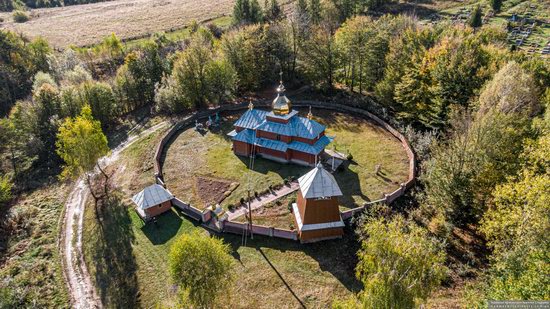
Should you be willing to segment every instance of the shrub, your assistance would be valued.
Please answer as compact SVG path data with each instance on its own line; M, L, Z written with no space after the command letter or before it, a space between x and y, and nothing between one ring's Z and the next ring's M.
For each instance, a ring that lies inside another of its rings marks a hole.
M195 231L195 233L182 235L173 243L169 256L169 269L171 276L175 283L179 285L180 289L187 297L194 308L214 308L222 299L222 293L211 292L213 287L220 291L224 291L230 288L234 280L233 265L233 259L230 253L230 247L221 240L205 236Z
M243 198L240 199L240 204L243 205L245 204L245 199Z
M29 15L22 11L14 11L13 14L13 18L16 23L22 23L26 22L30 19Z
M235 205L231 204L228 205L228 210L233 211L235 209Z
M348 153L346 157L346 158L348 161L352 161L353 159L353 155L350 153Z
M293 211L292 204L296 202L296 199L292 199L288 201L287 207L289 211L290 212L292 213Z
M6 176L0 177L0 205L6 203L11 200L12 196L11 189L12 191L12 185L6 174Z

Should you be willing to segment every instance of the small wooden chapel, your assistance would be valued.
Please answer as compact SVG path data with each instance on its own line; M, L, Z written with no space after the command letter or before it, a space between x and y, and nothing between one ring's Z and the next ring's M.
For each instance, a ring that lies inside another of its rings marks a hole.
M299 187L297 201L292 205L294 217L298 232L298 237L301 243L313 242L336 238L341 238L344 232L343 229L345 225L340 215L338 198L342 193L333 175L323 168L322 164L318 163L315 168L298 179Z

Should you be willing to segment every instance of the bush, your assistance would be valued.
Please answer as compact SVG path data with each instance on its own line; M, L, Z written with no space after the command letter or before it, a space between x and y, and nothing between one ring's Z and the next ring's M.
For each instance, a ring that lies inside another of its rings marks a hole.
M12 196L11 189L12 189L12 185L6 174L6 176L0 177L0 205L2 205L6 203L11 200Z
M290 213L291 212L292 214L293 210L292 206L296 201L296 199L292 199L288 201L287 207Z
M243 205L245 204L245 199L243 198L240 199L240 204Z
M13 18L16 23L22 23L26 22L30 19L29 15L22 11L14 11L13 14Z
M196 232L191 234L185 234L179 237L174 243L171 248L169 256L169 270L172 278L184 294L188 296L189 302L196 308L211 308L216 307L223 300L222 293L216 293L211 291L214 286L217 291L224 291L230 288L234 280L233 266L233 259L230 253L230 247L221 240L205 236Z
M349 161L353 161L353 155L350 153L348 153L346 157L347 160Z

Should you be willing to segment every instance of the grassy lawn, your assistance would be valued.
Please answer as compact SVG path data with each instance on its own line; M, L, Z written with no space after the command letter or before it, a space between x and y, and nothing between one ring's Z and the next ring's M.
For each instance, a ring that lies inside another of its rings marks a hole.
M60 228L59 224L64 202L69 190L67 186L55 182L46 187L20 197L15 204L8 210L4 208L0 210L0 214L3 218L0 224L0 298L5 297L0 302L8 307L43 308L62 308L67 306L69 300L61 267L61 259L57 245L57 238ZM9 214L8 218L3 217L6 210ZM10 299L16 301L11 304Z
M282 164L268 160L256 158L253 171L248 169L249 159L234 155L231 150L231 140L225 135L230 131L239 115L227 115L220 130L202 135L192 128L182 131L170 144L165 157L163 172L167 186L179 198L199 208L206 206L201 197L201 188L197 188L197 177L209 177L238 182L240 186L224 200L222 205L236 204L241 198L246 197L249 185L252 191L260 192L266 190L271 185L280 184L288 176L298 177L306 173L310 168L289 164ZM345 208L355 207L366 201L378 199L384 194L394 190L408 177L408 162L406 154L399 141L382 129L361 118L345 114L314 110L315 119L327 126L327 135L336 136L334 146L336 150L345 153L349 152L355 157L349 167L334 174L344 194L340 201ZM380 176L374 175L375 164L381 164L384 175Z
M144 186L153 183L152 158L155 146L165 131L161 131L141 139L120 154L120 158L109 169L112 174L111 180L116 184L118 193L109 202L103 213L103 229L96 222L93 204L86 208L84 239L84 246L86 262L100 294L108 308L131 304L147 308L156 307L174 307L177 296L168 272L168 253L173 242L178 236L198 229L206 233L204 229L174 210L159 217L157 224L145 225L133 210L130 197ZM248 239L245 247L240 235L216 235L230 244L235 260L237 279L231 291L219 293L227 294L226 308L249 308L300 307L300 303L313 308L328 307L334 298L346 296L360 289L360 283L354 278L355 254L359 246L352 231L348 230L345 239L301 246L298 242L257 237L253 240ZM212 140L226 143L224 134L195 135L193 130L186 130L176 139L173 146L180 142L193 151L174 153L174 158L179 158L181 176L186 174L191 162L211 162L213 155L203 156L197 155L199 147L205 147L205 142L194 144L195 140ZM282 179L278 172L264 174L257 172L257 179L271 176L276 180ZM289 165L280 165L266 160L265 165L278 165L289 171L297 167ZM215 172L220 174L224 167L216 167ZM212 148L222 147L232 154L227 147L218 145ZM240 159L233 157L237 161L246 166ZM168 181L170 187L175 181ZM188 134L188 139L180 138Z
M226 308L269 308L284 307L293 308L300 307L300 302L306 306L316 308L329 306L334 298L345 297L361 288L360 284L354 277L355 254L358 244L350 229L343 240L328 241L319 244L301 245L295 241L279 240L256 236L254 240L247 239L247 246L243 246L242 237L237 235L217 235L231 246L232 254L236 260L236 282L230 292L218 291L227 295ZM121 205L112 205L105 214L103 232L96 222L93 207L87 207L84 237L85 255L92 277L96 279L96 284L107 307L133 304L135 300L143 307L173 307L177 297L168 272L168 255L171 245L177 236L198 229L207 232L190 220L180 215L176 210L166 213L158 218L157 227L153 224L144 225L134 211Z

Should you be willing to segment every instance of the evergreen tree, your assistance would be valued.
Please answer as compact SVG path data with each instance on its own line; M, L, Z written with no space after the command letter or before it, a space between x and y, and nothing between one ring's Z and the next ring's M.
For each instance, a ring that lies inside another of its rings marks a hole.
M274 21L275 21L281 18L282 12L281 8L277 0L265 0L265 4L264 7L265 11L264 15L267 20Z
M237 0L234 6L233 11L233 16L234 24L241 24L249 20L250 4L248 0Z
M502 5L502 0L490 0L490 3L493 10L496 13L500 12Z
M309 5L309 15L312 23L314 24L318 24L321 20L322 7L320 1L321 0L311 0L310 4Z
M297 14L300 16L306 16L309 14L307 0L298 0L296 4L296 6Z
M250 0L249 14L249 18L248 22L251 23L261 23L263 20L263 15L261 7L258 2L257 0L252 0L251 2Z
M468 22L469 26L470 26L475 29L481 27L482 25L482 11L479 5L478 5L471 14L470 19Z

